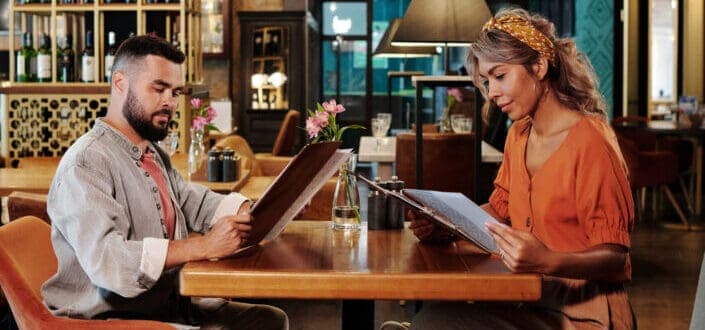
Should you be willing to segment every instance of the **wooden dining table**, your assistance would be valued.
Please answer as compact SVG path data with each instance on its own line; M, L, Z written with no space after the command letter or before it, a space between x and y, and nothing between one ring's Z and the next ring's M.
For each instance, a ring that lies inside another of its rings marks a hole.
M183 267L180 274L180 293L187 296L243 298L343 299L343 328L371 328L373 321L373 300L430 300L535 301L541 297L541 277L536 274L514 274L495 256L487 254L470 242L460 241L445 245L421 244L408 228L401 230L377 230L343 231L333 230L328 221L291 221L281 235L272 241L261 244L232 257L214 261L189 262ZM356 308L346 308L346 302L353 303ZM360 302L368 308L360 308Z
M8 195L13 191L17 191L47 194L50 187L55 173L60 161L61 157L31 157L20 159L18 168L0 168L0 196L4 196ZM215 192L226 193L233 191L237 191L242 188L250 177L250 171L246 169L241 168L238 180L230 182L210 182L206 180L192 180L193 183L199 184L207 187ZM178 153L172 156L172 162L174 167L181 173L182 177L187 178L188 156L182 153Z

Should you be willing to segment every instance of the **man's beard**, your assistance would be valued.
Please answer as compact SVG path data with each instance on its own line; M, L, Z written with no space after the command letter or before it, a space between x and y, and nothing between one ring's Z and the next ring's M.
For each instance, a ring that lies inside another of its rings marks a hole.
M167 108L154 113L148 118L146 112L137 99L131 88L128 90L127 97L123 106L123 115L134 130L143 138L153 142L159 141L164 139L168 133L168 122L163 128L153 125L153 117L165 114L171 118L171 113Z

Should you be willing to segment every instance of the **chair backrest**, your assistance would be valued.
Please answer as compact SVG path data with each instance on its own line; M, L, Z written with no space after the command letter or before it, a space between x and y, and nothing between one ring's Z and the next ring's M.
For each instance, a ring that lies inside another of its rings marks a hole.
M474 169L473 165L474 153L474 134L467 133L463 134L447 133L423 133L423 189L454 192L460 192L472 199ZM409 188L416 188L416 138L414 134L406 133L397 136L396 155L396 172L399 179L405 181L405 186Z
M41 285L57 272L57 262L51 242L51 228L45 221L33 216L27 216L0 227L0 280L0 284L10 305L14 317L19 329L69 329L74 330L93 329L108 329L112 330L127 329L173 329L173 327L165 323L143 320L84 320L59 317L52 315L42 302Z
M691 318L690 329L693 330L701 329L705 329L705 256L702 262L694 304Z
M300 114L298 110L289 110L285 116L281 125L272 150L272 156L290 156L294 154L294 150L296 139L297 125L299 124Z
M257 166L254 153L249 144L242 136L236 135L232 135L222 139L216 143L216 147L225 148L229 148L235 151L241 158L243 168L254 172Z
M646 130L647 122L646 117L634 116L627 116L625 117L617 117L612 120L613 129L622 136L634 142L639 151L654 151L657 144L657 137L655 133Z
M40 290L43 283L57 271L57 262L50 239L50 226L42 220L33 216L27 216L0 227L0 265L0 283L11 306L17 322L20 328L31 328L30 324L34 324L32 319L52 317L43 304Z

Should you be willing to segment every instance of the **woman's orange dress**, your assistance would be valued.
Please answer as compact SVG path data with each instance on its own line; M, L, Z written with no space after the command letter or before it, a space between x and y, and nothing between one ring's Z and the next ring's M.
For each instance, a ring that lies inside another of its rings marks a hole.
M571 128L564 142L531 177L525 166L526 149L531 123L529 118L515 122L511 128L505 144L504 159L495 182L495 187L489 202L503 220L510 222L513 228L531 232L551 250L565 252L579 252L600 244L616 244L630 248L630 234L634 221L633 201L627 177L627 168L617 143L616 135L605 120L599 117L586 115ZM632 315L627 295L622 284L571 279L544 276L541 306L561 311L575 328L610 327L617 329L632 328ZM624 278L631 279L631 265L628 258L624 271Z

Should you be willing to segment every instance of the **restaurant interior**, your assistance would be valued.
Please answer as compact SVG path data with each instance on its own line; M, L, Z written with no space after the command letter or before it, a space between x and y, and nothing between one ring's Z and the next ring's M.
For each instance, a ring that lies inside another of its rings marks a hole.
M426 246L415 238L404 221L405 205L380 195L373 185L348 173L355 172L394 192L409 188L461 193L479 205L487 202L502 161L511 120L499 110L482 120L483 98L466 64L467 51L490 16L506 7L520 7L553 21L558 38L572 38L593 66L608 117L630 171L629 182L634 200L635 225L631 234L631 280L626 286L636 322L641 329L705 329L705 217L702 203L705 100L705 2L698 0L129 0L0 0L0 195L2 202L0 229L22 217L36 217L51 225L46 198L63 154L109 110L113 58L120 43L134 35L151 35L163 38L186 54L180 70L184 93L180 95L167 137L158 143L184 179L223 194L237 191L257 203L277 183L282 172L293 173L292 160L312 142L308 126L324 107L343 105L335 125L352 127L339 136L339 149L352 149L353 156L325 178L312 177L296 193L312 197L303 211L282 205L283 232L268 236L255 252L225 259L186 263L180 274L181 294L261 302L281 307L289 316L291 329L378 329L386 320L409 322L427 300L529 301L541 298L540 275L511 273L497 257L468 242L445 249ZM30 299L17 299L16 293L0 293L0 329L17 327L17 319L50 318L38 289L57 269L47 227L38 226L9 236L0 234L0 243L22 251L14 257L2 251L0 270L0 285L23 287ZM341 210L354 199L354 215ZM34 259L33 265L22 265L21 259Z

